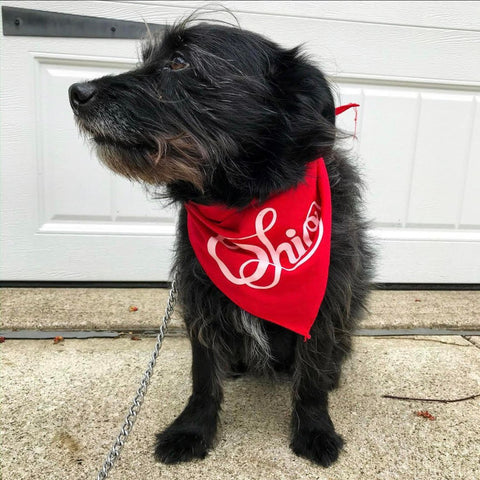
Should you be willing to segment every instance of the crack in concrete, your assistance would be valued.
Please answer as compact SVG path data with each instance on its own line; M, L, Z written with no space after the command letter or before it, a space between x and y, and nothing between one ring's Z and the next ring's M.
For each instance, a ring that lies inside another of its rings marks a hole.
M462 337L472 345L478 349L480 349L480 336L476 335L462 335Z

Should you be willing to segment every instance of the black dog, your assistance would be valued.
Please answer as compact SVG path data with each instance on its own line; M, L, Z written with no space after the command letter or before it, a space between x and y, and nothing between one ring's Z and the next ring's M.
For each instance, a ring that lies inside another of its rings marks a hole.
M193 393L185 409L163 433L158 434L155 453L158 460L169 464L204 457L214 442L222 399L222 382L225 377L251 371L291 373L293 380L293 411L291 425L291 447L295 453L324 466L336 461L343 442L336 432L328 412L328 391L337 386L342 362L351 348L350 334L364 308L371 277L372 254L366 238L366 227L361 214L361 188L357 172L346 154L337 147L334 100L325 76L297 49L284 49L257 34L234 27L209 23L193 24L189 19L166 29L165 35L152 37L143 48L141 65L133 71L73 85L68 93L80 130L93 140L100 159L115 172L148 185L165 186L166 196L181 207L174 269L177 273L179 298L193 351ZM260 206L268 199L303 184L309 164L323 156L331 188L332 217L330 266L326 291L308 340L288 329L245 312L236 305L211 281L198 261L189 239L185 204L220 205L238 212L255 202Z

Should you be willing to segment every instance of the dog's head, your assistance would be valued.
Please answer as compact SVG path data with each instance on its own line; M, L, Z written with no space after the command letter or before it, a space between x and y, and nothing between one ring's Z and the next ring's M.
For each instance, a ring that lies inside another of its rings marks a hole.
M307 162L331 151L335 138L335 119L333 98L323 74L296 49L286 50L257 34L237 28L214 24L183 22L166 29L164 35L151 37L143 46L141 64L132 71L72 85L69 90L70 102L80 129L93 140L99 157L111 169L131 179L154 185L165 185L172 199L223 203L240 206L256 198L262 200L275 191L286 189L301 181Z

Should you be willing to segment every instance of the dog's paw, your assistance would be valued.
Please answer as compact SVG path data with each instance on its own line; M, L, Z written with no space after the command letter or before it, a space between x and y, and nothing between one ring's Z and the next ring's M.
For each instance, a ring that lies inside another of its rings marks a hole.
M324 467L328 467L337 460L340 451L343 446L343 438L334 431L310 430L305 430L296 432L293 438L290 446L294 453L298 455L306 458Z
M189 461L196 458L202 459L205 458L211 445L207 442L203 433L200 429L190 425L186 425L181 427L169 428L156 436L155 456L156 460L167 464L171 464Z

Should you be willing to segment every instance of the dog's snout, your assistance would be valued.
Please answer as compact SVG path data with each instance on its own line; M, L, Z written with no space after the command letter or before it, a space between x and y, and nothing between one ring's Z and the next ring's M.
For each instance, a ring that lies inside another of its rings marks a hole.
M83 83L76 83L70 86L69 91L69 95L70 103L74 111L76 112L82 107L86 105L94 98L97 91L96 87L93 83L89 82Z

